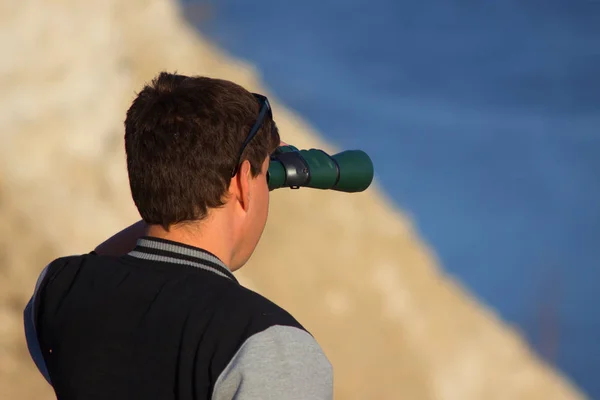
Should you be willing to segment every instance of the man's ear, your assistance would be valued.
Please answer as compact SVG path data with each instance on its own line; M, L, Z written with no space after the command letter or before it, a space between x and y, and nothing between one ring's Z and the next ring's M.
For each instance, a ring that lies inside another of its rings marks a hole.
M233 179L234 191L235 198L239 205L241 206L242 210L247 211L248 209L251 196L251 184L252 178L250 161L244 160L240 166L236 175Z

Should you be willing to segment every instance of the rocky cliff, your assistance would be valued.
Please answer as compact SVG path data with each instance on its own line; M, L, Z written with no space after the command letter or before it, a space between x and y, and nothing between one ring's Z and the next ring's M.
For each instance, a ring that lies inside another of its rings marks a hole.
M122 142L124 113L137 90L161 70L226 78L268 95L255 70L215 49L184 22L177 5L167 0L64 0L55 2L0 0L0 295L0 399L52 399L52 393L27 356L22 333L21 313L43 265L60 255L85 252L118 229L138 219L128 191ZM311 190L273 192L270 220L257 252L239 276L243 283L286 307L317 337L334 366L336 399L576 399L582 397L567 381L539 361L518 336L436 267L436 260L418 238L406 217L394 210L376 187L366 193L349 195ZM331 150L304 122L273 100L276 119L286 141L302 148L321 147Z

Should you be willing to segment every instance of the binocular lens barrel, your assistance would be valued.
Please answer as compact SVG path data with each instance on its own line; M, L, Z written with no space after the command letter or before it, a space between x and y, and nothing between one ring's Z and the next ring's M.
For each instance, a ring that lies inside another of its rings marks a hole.
M285 146L277 149L271 158L267 177L270 190L286 187L293 188L307 187L328 190L333 190L350 193L355 192L361 192L367 189L372 182L374 174L373 164L370 158L365 152L358 150L349 150L331 156L319 149L299 150L292 146Z

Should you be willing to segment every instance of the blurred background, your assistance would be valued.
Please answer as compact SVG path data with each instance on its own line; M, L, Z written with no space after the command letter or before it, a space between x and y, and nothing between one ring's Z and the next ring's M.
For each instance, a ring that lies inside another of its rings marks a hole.
M247 285L286 306L315 333L332 360L336 374L336 398L435 399L548 398L600 398L600 383L595 375L600 368L600 312L596 312L600 271L600 2L580 0L535 0L468 3L450 0L413 3L395 0L261 1L224 0L63 2L1 0L0 133L5 139L0 164L0 293L0 375L0 398L38 398L49 390L36 378L23 347L18 318L41 268L55 256L83 251L134 219L122 162L122 119L135 91L161 69L224 77L272 96L283 139L299 146L365 150L374 160L377 184L369 194L346 197L330 193L275 194L268 228L250 271L241 274ZM299 261L288 260L295 249L280 242L287 229L301 230L314 245ZM268 274L277 253L290 265L279 275ZM331 271L325 284L315 283L315 274ZM357 349L376 335L379 347ZM358 284L375 272L371 289ZM307 304L305 292L314 291L313 305ZM373 370L375 380L368 382L364 370ZM297 229L282 226L297 217ZM325 311L314 310L321 295Z
M421 235L436 251L444 268L502 314L503 319L518 326L530 342L547 360L563 369L594 396L600 398L600 382L596 379L600 364L600 314L595 308L599 301L600 257L600 3L591 1L506 1L471 3L443 0L417 3L393 0L269 1L217 0L213 1L185 1L186 7L210 6L210 19L190 19L219 45L258 65L269 85L285 103L313 123L326 138L344 148L363 148L375 159L377 175L384 189L404 211L411 214Z

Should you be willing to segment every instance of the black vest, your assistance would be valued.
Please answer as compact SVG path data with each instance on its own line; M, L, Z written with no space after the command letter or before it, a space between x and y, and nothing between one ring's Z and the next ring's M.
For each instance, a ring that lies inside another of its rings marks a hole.
M91 254L61 258L51 263L37 293L35 304L35 321L40 348L53 386L59 400L131 400L135 399L186 400L209 399L217 379L241 346L250 336L276 325L304 328L288 313L263 297L241 286L221 261L212 254L197 248L154 238L142 238L132 253L118 258Z

